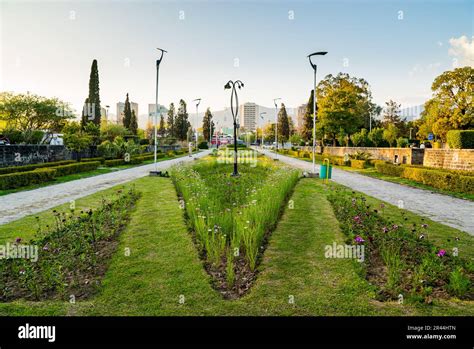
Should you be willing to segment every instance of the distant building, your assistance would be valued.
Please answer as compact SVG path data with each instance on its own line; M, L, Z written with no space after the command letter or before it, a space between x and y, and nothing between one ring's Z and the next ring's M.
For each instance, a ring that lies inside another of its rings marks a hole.
M249 131L255 131L256 129L258 117L259 108L257 104L253 103L245 103L239 107L239 111L240 115L239 114L240 122L240 128Z
M303 104L296 108L296 124L295 126L297 130L301 130L304 124L304 117L306 112L307 104Z
M116 106L117 110L116 117L116 123L122 125L123 123L124 111L125 103L123 102L118 102ZM132 102L130 102L131 110L134 111L137 118L137 120L139 115L138 112L138 103Z
M154 123L154 117L156 109L156 104L152 103L154 104L148 104L148 122L152 124ZM168 112L168 110L165 106L161 105L159 105L159 108L162 114L164 114ZM157 123L159 123L159 119L158 118ZM166 121L166 118L165 119Z

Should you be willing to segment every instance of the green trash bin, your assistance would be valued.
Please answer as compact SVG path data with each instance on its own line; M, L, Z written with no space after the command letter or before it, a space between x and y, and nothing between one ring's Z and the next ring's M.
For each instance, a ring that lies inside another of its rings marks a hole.
M329 165L329 172L328 169L328 165L324 164L320 165L320 178L323 179L327 179L325 178L331 179L332 173L332 165ZM328 177L325 176L329 175L328 176ZM330 173L327 173L328 172Z

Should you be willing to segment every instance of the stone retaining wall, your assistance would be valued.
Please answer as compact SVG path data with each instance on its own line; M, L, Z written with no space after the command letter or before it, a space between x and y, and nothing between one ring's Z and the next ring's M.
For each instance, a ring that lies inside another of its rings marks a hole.
M371 154L373 160L374 159L409 164L423 164L423 159L424 149L410 148L387 148L365 147L324 147L324 153L334 156L339 156L343 157L346 153L350 155L359 152L365 152Z
M474 149L425 149L424 162L423 161L424 166L442 168L446 169L474 171Z

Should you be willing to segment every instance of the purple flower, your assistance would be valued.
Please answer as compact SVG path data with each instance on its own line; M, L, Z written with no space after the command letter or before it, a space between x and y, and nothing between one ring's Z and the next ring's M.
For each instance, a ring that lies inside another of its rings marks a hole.
M354 220L357 224L361 224L362 222L360 216L356 216L355 215Z
M382 227L384 228L382 229L384 233L386 233L390 230L386 227Z
M15 241L17 244L21 242L23 240L19 237L18 236L15 240Z
M427 228L428 226L428 225L424 223L424 224L421 225L422 228Z
M392 230L396 230L400 227L399 226L395 224L392 226Z
M446 250L442 249L437 253L438 258L439 257L443 257L446 253Z
M362 236L357 235L354 240L355 240L356 243L362 243L366 241L361 237Z

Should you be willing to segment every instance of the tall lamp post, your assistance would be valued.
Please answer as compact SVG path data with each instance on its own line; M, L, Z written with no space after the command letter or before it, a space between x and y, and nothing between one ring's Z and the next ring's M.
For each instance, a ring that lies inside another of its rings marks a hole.
M275 159L273 160L278 160L278 108L277 101L282 99L280 98L276 98L274 99L273 99L275 107L276 112L275 119Z
M150 175L158 175L157 166L157 122L159 109L158 98L159 75L159 67L164 55L167 51L160 48L156 48L161 52L160 58L156 60L156 73L157 71L156 80L156 90L155 107L154 128L154 171L150 171Z
M233 81L229 80L224 87L224 89L231 89L231 111L233 119L233 123L234 131L233 129L234 137L234 168L232 176L239 176L237 166L237 122L236 118L238 114L238 108L239 106L238 101L238 97L236 88L241 89L245 85L239 80Z
M197 150L198 136L198 108L201 101L201 98L196 98L198 99L193 100L193 102L196 102L196 121L195 134L196 142L195 147Z
M263 122L264 118L263 115L268 113L264 112L261 112L260 115L260 117L262 121L262 126L261 130L262 134L261 139L261 147L263 150L263 143L264 139L263 132L263 125L264 127Z
M313 106L313 167L312 171L314 175L316 172L315 167L316 169L315 161L316 139L316 116L317 112L316 107L317 92L316 90L317 86L316 82L317 66L316 64L312 62L311 58L314 56L319 55L325 55L328 53L326 52L316 52L309 55L308 56L309 61L311 66L313 69L314 73Z

